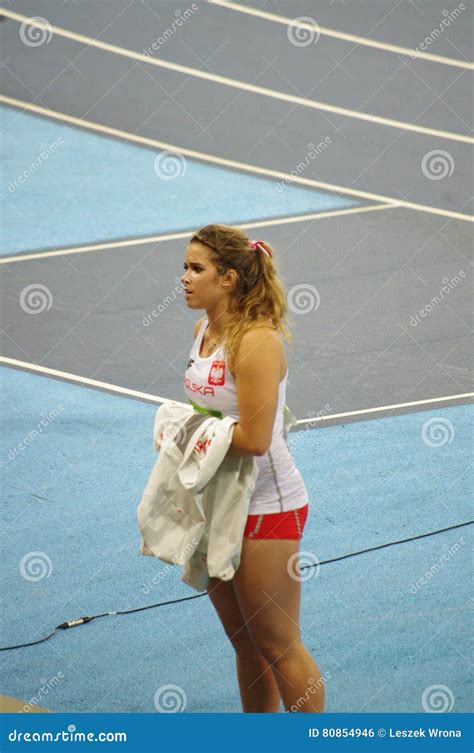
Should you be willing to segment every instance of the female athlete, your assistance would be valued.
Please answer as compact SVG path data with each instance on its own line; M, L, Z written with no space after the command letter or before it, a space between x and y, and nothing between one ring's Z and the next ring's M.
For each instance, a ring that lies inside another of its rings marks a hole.
M182 279L188 309L206 310L206 316L197 321L184 380L185 392L195 406L236 418L230 451L233 455L254 455L259 471L252 494L242 545L240 565L231 581L209 578L208 594L236 654L237 676L243 712L277 712L282 699L286 711L323 712L324 688L319 669L301 640L299 621L301 583L295 563L308 511L308 496L304 482L294 463L282 430L288 372L286 356L280 333L291 343L291 335L285 324L287 309L284 289L269 244L251 240L238 228L215 224L206 226L193 235L187 248Z

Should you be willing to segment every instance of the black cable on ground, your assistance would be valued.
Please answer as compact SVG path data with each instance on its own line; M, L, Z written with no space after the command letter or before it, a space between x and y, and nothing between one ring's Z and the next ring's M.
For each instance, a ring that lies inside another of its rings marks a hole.
M7 647L0 648L0 651L12 650L23 647L35 645L43 642L47 640L59 630L64 630L107 616L114 616L122 614L128 614L162 606L168 605L200 598L207 595L205 592L193 596L180 598L143 607L114 612L108 612L93 616L88 616L62 623L55 628L49 635L36 641ZM463 523L450 526L423 534L400 540L390 542L322 561L314 564L301 567L302 570L335 562L370 552L424 538L439 534L444 532L474 524L474 519Z

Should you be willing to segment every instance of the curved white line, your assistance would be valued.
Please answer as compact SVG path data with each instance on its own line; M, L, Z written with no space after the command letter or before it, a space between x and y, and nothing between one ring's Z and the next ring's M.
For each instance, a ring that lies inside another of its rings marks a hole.
M271 89L254 85L243 81L215 74L148 56L120 46L108 43L49 24L44 23L35 18L2 9L2 14L14 20L23 22L27 21L34 27L50 31L59 36L93 47L145 63L241 90L246 91L312 109L324 111L363 121L407 131L428 135L443 139L473 144L474 138L467 135L423 126L349 109Z
M160 404L173 399L142 392L62 371L7 357L0 356L0 362L7 366L30 371L36 373L64 379L70 382L101 389L128 397L134 397L147 402ZM455 395L384 406L318 417L297 420L297 425L304 425L310 423L321 423L336 419L345 419L352 416L362 416L380 412L402 408L435 404L442 402L450 402L456 400L468 400L474 398L474 393L466 393ZM181 405L189 407L189 404L178 401L173 401Z
M191 236L193 231L187 231L178 233L153 236L99 243L92 245L79 246L57 250L29 253L20 253L10 256L0 257L0 265L49 257L90 252L135 246L166 241L183 239ZM329 211L283 218L233 225L245 229L249 229L316 220L353 214L363 213L388 209L397 205L383 204Z
M290 24L295 27L317 32L318 34L381 50L385 52L391 52L407 56L414 60L419 59L469 70L474 70L474 63L444 56L428 53L414 49L370 39L322 26L305 22L265 11L226 0L207 0L209 4L218 6L289 26Z
M191 158L255 174L268 176L291 183L317 188L362 199L383 202L391 206L397 206L470 222L474 222L474 217L464 214L444 209L402 200L396 198L359 190L315 180L249 164L216 156L142 136L59 112L0 94L0 102L65 122L74 124L88 129L148 146L165 150L173 150Z

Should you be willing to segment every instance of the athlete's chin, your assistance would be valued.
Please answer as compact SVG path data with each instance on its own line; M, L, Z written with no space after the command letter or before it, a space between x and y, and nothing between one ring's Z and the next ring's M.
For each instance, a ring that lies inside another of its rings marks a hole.
M202 309L203 307L199 302L199 301L194 300L194 296L193 295L186 297L186 303L188 308L198 309Z

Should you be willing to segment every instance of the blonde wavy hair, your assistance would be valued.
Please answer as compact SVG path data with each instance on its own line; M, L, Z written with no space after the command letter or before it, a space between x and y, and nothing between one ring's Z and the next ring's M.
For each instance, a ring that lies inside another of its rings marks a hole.
M288 310L284 285L279 275L273 250L267 243L258 242L267 251L268 255L259 248L253 248L247 235L238 228L217 224L211 224L202 228L192 236L189 243L198 242L203 244L209 249L211 262L215 265L218 275L223 275L232 268L237 272L238 277L230 295L225 333L225 350L230 370L234 372L235 360L243 333L259 324L270 320L291 346L293 337L288 324Z

